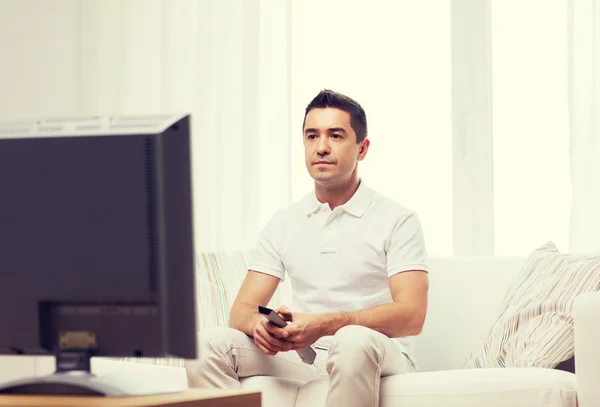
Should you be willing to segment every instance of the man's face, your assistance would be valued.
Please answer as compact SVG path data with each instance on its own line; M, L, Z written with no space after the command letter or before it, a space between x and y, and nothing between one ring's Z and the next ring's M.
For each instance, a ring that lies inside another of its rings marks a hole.
M319 108L310 110L305 119L304 132L305 162L309 173L315 181L327 184L336 184L346 182L350 179L356 168L357 162L363 159L366 154L369 143L368 138L359 144L356 143L356 135L350 124L350 113L336 108Z

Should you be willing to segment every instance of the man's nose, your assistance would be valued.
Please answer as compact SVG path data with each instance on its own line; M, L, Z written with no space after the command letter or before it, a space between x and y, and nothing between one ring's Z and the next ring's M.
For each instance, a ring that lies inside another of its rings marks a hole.
M317 146L317 152L322 155L325 154L329 153L329 144L326 137L320 137Z

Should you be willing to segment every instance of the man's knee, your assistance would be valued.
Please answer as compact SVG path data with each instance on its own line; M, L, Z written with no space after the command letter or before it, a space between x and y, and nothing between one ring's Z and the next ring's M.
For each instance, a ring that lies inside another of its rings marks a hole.
M206 364L216 359L224 358L227 353L231 350L235 342L240 340L240 337L246 335L240 331L226 327L203 328L198 335L197 360L189 360L185 363L188 373L204 369Z
M334 336L327 363L327 370L331 373L333 367L347 371L360 370L367 364L380 365L382 358L381 350L378 348L374 330L365 327L352 325L341 328Z
M196 360L186 360L184 364L190 387L198 386L202 377L222 362L218 361L225 361L227 355L234 345L235 342L240 340L241 337L245 337L245 334L240 331L227 327L203 328L198 335L198 354Z
M376 332L366 327L355 325L349 325L351 326L346 326L337 331L333 339L332 349L336 350L337 352L352 353L370 349L377 345L375 336Z
M246 336L243 332L229 327L215 327L201 330L198 335L198 355L200 360L210 355L217 354L223 355L231 349L234 343L239 342L240 338L245 338Z

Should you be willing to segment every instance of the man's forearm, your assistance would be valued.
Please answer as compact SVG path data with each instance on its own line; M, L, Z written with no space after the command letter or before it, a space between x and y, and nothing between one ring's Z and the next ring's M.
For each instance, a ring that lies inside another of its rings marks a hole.
M261 318L261 314L258 313L257 307L247 303L241 302L237 302L233 304L230 314L229 325L230 327L241 331L245 333L249 336L253 336L253 330L257 322Z
M390 303L359 311L323 314L326 319L326 335L333 335L341 328L348 325L357 325L364 326L382 333L390 337L400 337L418 335L421 331L425 317L424 313L414 308L401 303Z

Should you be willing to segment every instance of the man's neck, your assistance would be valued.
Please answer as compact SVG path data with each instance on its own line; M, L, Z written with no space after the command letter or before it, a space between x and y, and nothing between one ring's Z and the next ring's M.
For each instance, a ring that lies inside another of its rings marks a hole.
M315 182L315 191L318 201L322 203L328 203L332 210L335 208L344 204L350 200L357 190L360 184L360 180L357 176L353 176L349 181L341 185L325 185Z

